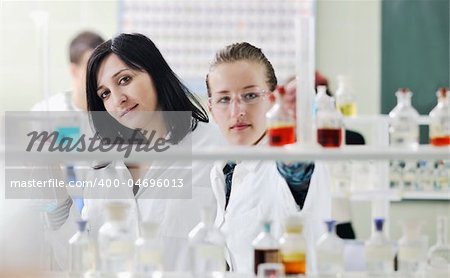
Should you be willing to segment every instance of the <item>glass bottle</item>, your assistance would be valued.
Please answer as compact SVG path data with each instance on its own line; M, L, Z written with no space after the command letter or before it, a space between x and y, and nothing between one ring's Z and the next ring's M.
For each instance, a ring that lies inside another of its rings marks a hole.
M389 168L390 182L390 188L396 190L402 190L403 188L403 172L404 162L402 161L396 160L392 160L391 159Z
M280 240L280 250L281 260L284 266L285 272L286 275L290 275L305 274L306 270L306 241L302 234L303 230L303 224L301 218L297 216L291 216L286 219L285 226L285 232Z
M424 264L426 260L426 255L427 243L426 239L421 234L421 228L422 224L416 220L405 220L402 224L403 236L399 239L398 244L398 269L400 273L411 275L414 275L424 270Z
M438 191L450 191L450 175L448 174L450 171L450 160L440 160L435 162L435 174L434 189Z
M436 244L431 247L428 251L427 257L427 261L428 265L432 270L446 273L448 274L450 270L450 245L448 241L449 237L448 224L448 216L438 216L437 221L437 235Z
M91 271L95 271L96 262L95 243L88 234L86 230L87 221L81 220L77 221L78 229L77 233L69 239L69 252L70 256L69 267L69 272L73 274L80 275L82 276L84 274Z
M132 258L134 240L132 235L129 231L126 222L129 206L127 203L121 202L109 202L105 205L106 213L106 222L100 227L98 235L98 242L99 254L101 265L101 269L103 273L114 273L131 271L133 256Z
M135 245L135 271L138 273L151 273L157 271L162 271L162 255L163 247L161 242L156 238L158 229L158 225L156 223L148 222L144 222L141 226L141 236L136 240Z
M416 187L415 189L420 191L424 190L425 191L432 191L434 186L434 179L435 175L434 166L430 161L423 160L419 160L417 164L418 166L418 171L416 179Z
M316 120L317 135L317 139L318 143L325 147L340 147L342 143L343 131L343 121L342 116L339 111L337 111L335 107L332 99L326 95L326 86L318 86L318 98Z
M402 176L403 180L403 190L406 191L414 191L415 183L417 179L418 175L417 163L416 161L406 160L404 163Z
M192 261L192 270L194 274L194 277L209 277L213 275L222 273L226 271L225 262L226 264L225 255L225 238L218 228L214 226L213 217L211 213L212 209L210 208L203 208L201 212L201 222L194 227L189 234L189 245Z
M366 257L367 271L369 275L383 277L392 274L393 270L393 247L388 238L384 235L383 230L384 218L377 218L374 220L375 224L375 230L372 234L370 239L366 242L365 247Z
M258 265L264 263L281 263L280 254L280 247L278 241L272 236L271 231L271 221L263 221L263 229L253 241L252 244L254 251L254 271L257 275Z
M397 104L394 108L389 114L390 120L389 132L390 138L390 145L398 147L417 148L419 143L419 126L418 122L419 114L411 104L411 100L412 94L410 90L406 88L400 88L396 93L397 100Z
M316 246L317 254L317 269L319 276L337 277L343 273L344 269L344 244L343 240L339 238L336 234L335 225L337 223L333 220L325 221L327 229L327 233L322 236L318 241Z
M429 130L430 144L436 146L450 146L450 90L447 88L440 88L436 93L438 103L432 110L429 114L430 120L430 126Z
M285 93L284 87L279 87L275 93L274 91L276 101L274 105L266 114L267 130L269 145L274 146L282 146L288 144L292 144L296 142L295 133L295 121L294 116L291 111L284 106L282 98Z
M337 106L342 115L346 117L355 117L357 114L357 109L352 87L347 77L339 74L338 79L338 87L336 93L336 100Z

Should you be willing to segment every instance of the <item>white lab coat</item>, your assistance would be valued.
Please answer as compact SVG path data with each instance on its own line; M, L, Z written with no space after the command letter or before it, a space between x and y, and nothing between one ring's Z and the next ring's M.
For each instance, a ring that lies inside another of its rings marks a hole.
M70 91L66 91L54 95L35 104L33 106L30 111L81 111L77 108L76 108L72 102L72 92Z
M200 220L200 212L202 207L207 206L215 208L215 202L210 183L209 175L212 166L212 162L193 160L192 165L192 196L187 196L187 199L152 199L153 192L151 188L140 188L135 198L132 190L127 184L131 176L123 161L116 161L101 169L91 171L94 176L90 179L118 180L125 183L125 186L121 186L115 191L98 187L94 189L84 188L85 205L82 212L82 217L88 220L89 233L96 237L99 229L105 220L105 212L104 203L117 198L117 192L122 197L121 201L128 203L130 207L127 227L136 238L139 233L139 226L142 221L151 221L156 222L160 225L159 234L164 246L164 269L171 271L184 271L189 269L187 250L188 233ZM221 144L222 140L217 127L213 124L199 123L195 131L188 135L192 141L192 148L204 148L209 146ZM166 171L162 169L158 170L150 169L144 178L173 178L173 170ZM63 227L67 241L76 231L67 232L66 226L72 226L73 219L69 219ZM59 250L59 255L63 256L68 250L67 244L64 250ZM58 261L63 263L69 259L65 256ZM183 140L182 144L188 140Z
M315 244L325 230L323 220L330 218L331 199L329 174L326 166L322 163L316 161L307 196L302 210L299 209L285 180L278 172L275 161L243 161L237 164L232 179L232 188L228 206L225 211L225 184L223 170L226 162L220 161L215 163L211 173L211 178L214 194L217 201L217 212L215 220L215 224L225 235L228 252L227 260L233 271L242 272L253 272L253 253L252 242L262 229L261 219L269 219L273 221L273 235L278 238L281 236L283 222L286 217L292 214L298 214L304 217L304 235L307 242L307 265L308 273L315 273Z

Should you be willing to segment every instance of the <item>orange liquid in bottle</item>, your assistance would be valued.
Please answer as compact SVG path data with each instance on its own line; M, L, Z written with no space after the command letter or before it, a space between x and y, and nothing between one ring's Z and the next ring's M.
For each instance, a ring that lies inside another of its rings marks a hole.
M295 126L291 125L293 126L282 126L271 128L268 129L268 133L269 143L272 146L283 146L283 145L295 143Z
M306 263L305 261L291 262L292 261L288 262L284 261L282 262L283 264L285 269L285 273L286 275L301 274L305 274L306 268Z
M434 146L446 146L450 145L450 136L445 136L447 137L438 137L430 138L430 144Z

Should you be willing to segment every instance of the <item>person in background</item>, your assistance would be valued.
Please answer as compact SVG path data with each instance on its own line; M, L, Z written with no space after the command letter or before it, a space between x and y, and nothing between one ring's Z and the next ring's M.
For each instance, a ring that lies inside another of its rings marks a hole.
M351 221L351 205L349 199L346 197L333 197L332 202L332 218L337 221L336 232L339 237L345 239L356 239L355 233ZM284 100L286 106L293 110L295 115L296 87L296 82L295 75L286 81L285 88L286 92ZM365 138L359 133L351 130L345 129L345 145L365 145ZM327 88L326 92L328 96L333 96L332 92L329 89L329 84L327 78L322 75L319 71L315 71L315 87L320 86L326 86Z
M314 264L314 247L324 228L322 221L330 217L330 207L329 178L327 168L321 162L299 162L289 163L270 161L216 161L211 172L211 181L217 204L217 211L215 223L224 234L229 252L227 262L233 272L253 272L253 253L251 243L260 231L261 220L271 220L275 229L275 235L279 236L284 219L292 214L299 214L304 217L306 238L308 247L308 268L313 274ZM229 45L217 52L206 78L210 112L226 140L232 145L247 146L261 146L267 143L265 114L273 105L269 97L277 87L277 79L272 65L260 49L248 43L244 42Z
M89 31L83 31L75 36L70 43L68 51L69 53L70 64L69 69L71 80L71 90L59 93L37 103L32 107L31 111L86 111L87 109L85 83L86 85L86 72L87 62L95 48L105 41L99 34Z

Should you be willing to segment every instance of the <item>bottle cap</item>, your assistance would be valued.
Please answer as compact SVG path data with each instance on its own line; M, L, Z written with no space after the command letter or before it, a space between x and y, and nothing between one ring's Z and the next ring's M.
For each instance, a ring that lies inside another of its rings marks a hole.
M412 95L412 93L410 89L405 87L406 88L399 88L395 94L397 95L395 96L408 96Z
M441 87L441 89L440 87L436 93L436 96L439 98L446 98L450 93L450 89L445 87Z
M399 88L395 93L396 96L398 101L400 100L398 99L410 99L412 97L412 93L410 89L408 88Z
M263 221L263 229L265 233L270 233L271 231L271 222L269 221Z
M335 220L327 220L326 222L325 220L326 227L327 225L327 230L329 233L333 232L336 222Z
M84 232L86 230L87 222L86 220L79 220L77 221L78 229L80 232Z
M383 218L375 218L374 220L376 231L380 231L380 233L383 229L383 226L385 219Z
M419 160L418 162L417 160L417 167L420 168L426 168L427 164L427 161L423 160Z
M405 88L407 87L403 88L399 88L399 90L398 91L402 93L406 93L410 92L409 88Z
M316 71L315 72L315 84L319 85L323 85L328 86L328 82L327 78L323 76L320 72Z

